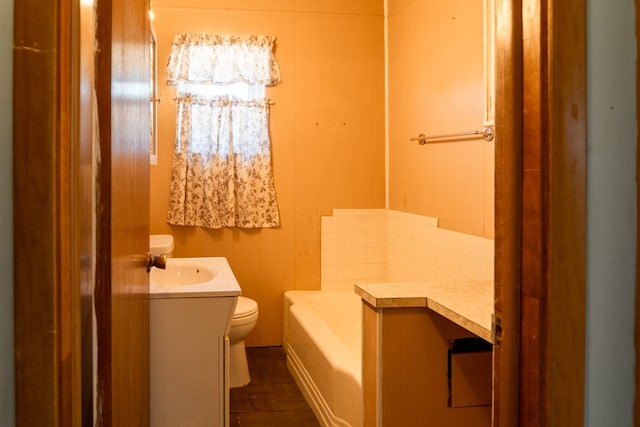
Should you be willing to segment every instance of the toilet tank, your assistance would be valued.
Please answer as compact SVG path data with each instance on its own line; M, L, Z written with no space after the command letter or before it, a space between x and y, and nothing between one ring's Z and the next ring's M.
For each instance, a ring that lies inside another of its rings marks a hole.
M174 248L173 236L169 234L150 234L150 241L149 245L150 249L151 256L164 255L171 256Z

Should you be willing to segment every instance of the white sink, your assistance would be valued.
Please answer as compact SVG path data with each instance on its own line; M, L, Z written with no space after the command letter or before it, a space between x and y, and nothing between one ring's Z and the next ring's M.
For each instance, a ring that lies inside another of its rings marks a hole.
M229 368L228 346L224 338L230 332L230 325L240 288L226 258L168 258L164 270L153 267L150 272L149 318L150 352L150 424L155 427L194 426L220 426L224 424L227 394L225 375Z
M152 268L150 280L160 286L183 285L192 285L200 283L204 283L212 280L215 275L215 271L213 271L202 263L185 264L173 262L167 265L166 269Z
M160 269L153 267L150 272L150 298L173 298L219 296L235 296L241 293L239 285L225 257L199 257L195 258L167 258L166 269Z

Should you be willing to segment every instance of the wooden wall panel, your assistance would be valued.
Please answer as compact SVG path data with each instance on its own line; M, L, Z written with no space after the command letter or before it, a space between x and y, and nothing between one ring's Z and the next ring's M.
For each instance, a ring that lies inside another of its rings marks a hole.
M499 136L494 142L486 143L480 138L454 138L423 146L409 140L421 133L428 135L448 134L483 128L483 110L484 79L483 68L483 1L413 1L391 0L389 4L388 28L389 194L390 208L439 218L440 227L490 238L494 237L493 189L494 179L494 152Z
M159 164L151 167L151 232L156 233L172 233L176 242L174 256L226 256L245 295L255 299L260 307L260 319L247 340L248 345L272 345L281 343L283 291L293 289L320 289L320 216L331 214L333 208L384 208L385 199L384 108L384 63L383 4L382 0L366 0L355 2L306 2L286 1L250 8L251 1L230 3L218 0L212 2L163 0L154 4L160 68L159 91L163 100L159 108ZM282 71L283 84L267 89L267 95L276 103L271 109L270 125L274 176L282 226L274 229L249 230L243 229L208 230L201 228L168 226L166 222L169 183L175 136L175 88L165 86L164 67L174 32L264 33L276 36L276 55Z

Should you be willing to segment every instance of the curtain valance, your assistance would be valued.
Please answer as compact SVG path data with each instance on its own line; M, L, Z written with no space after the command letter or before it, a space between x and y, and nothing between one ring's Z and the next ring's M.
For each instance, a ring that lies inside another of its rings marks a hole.
M181 33L174 36L168 63L167 85L177 85L182 82L200 84L224 84L242 82L250 84L275 85L281 82L280 70L273 51L275 41L275 37L264 35L249 35L244 37L234 36L226 36L198 33Z

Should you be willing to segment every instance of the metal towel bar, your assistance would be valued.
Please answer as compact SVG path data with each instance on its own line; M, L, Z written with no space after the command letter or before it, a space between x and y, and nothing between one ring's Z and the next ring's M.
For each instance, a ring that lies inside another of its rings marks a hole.
M418 141L420 145L424 145L430 142L443 142L441 141L432 141L435 140L440 140L444 138L453 138L465 136L481 136L486 141L492 141L494 138L494 129L491 127L484 127L482 131L478 130L474 130L465 132L453 133L449 134L435 135L426 136L425 134L421 134L414 138L411 138L410 141Z

